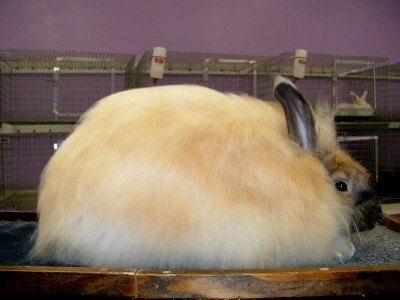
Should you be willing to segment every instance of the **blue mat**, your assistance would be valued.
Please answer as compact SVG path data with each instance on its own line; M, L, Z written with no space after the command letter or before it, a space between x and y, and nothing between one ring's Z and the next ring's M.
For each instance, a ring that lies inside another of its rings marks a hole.
M33 244L33 242L31 238L33 233L36 228L37 224L36 222L22 222L0 221L0 265L29 265L32 263L25 258Z

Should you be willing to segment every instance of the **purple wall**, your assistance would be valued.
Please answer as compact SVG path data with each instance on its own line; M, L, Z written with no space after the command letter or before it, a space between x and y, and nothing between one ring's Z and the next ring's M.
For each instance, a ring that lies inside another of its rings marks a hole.
M71 0L0 0L0 48L43 50L60 50L134 53L140 58L144 50L149 50L156 46L163 46L170 50L181 51L260 55L277 55L282 52L303 48L314 53L323 53L390 57L391 62L400 62L400 1L395 0L242 0Z

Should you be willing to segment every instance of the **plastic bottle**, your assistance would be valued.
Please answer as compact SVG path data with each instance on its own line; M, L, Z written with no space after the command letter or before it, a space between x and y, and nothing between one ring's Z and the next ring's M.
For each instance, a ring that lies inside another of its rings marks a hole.
M152 56L151 65L150 76L153 80L154 85L155 84L157 80L162 79L163 77L165 65L166 55L166 49L162 47L154 47Z
M294 58L293 73L295 80L304 78L305 70L307 62L307 50L299 49L297 50L296 50Z

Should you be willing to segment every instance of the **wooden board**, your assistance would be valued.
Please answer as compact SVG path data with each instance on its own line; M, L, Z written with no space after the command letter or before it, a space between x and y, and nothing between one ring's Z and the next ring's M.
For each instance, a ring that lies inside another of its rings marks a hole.
M392 215L386 215L380 223L381 225L385 226L390 229L397 232L400 232L400 214L394 214Z
M283 297L342 296L396 295L400 295L400 266L395 266L305 269L253 270L246 270L234 271L230 270L214 271L161 271L126 269L108 269L73 267L7 266L2 266L0 270L0 295L42 295L65 296L70 295L112 297L147 298L260 298Z

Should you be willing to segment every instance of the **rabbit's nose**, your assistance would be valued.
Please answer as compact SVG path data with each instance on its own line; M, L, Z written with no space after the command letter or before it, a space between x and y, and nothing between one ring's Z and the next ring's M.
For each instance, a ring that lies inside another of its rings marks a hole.
M361 191L358 195L357 203L360 204L372 199L373 198L375 197L375 193L374 191L369 189L364 189L366 190Z

